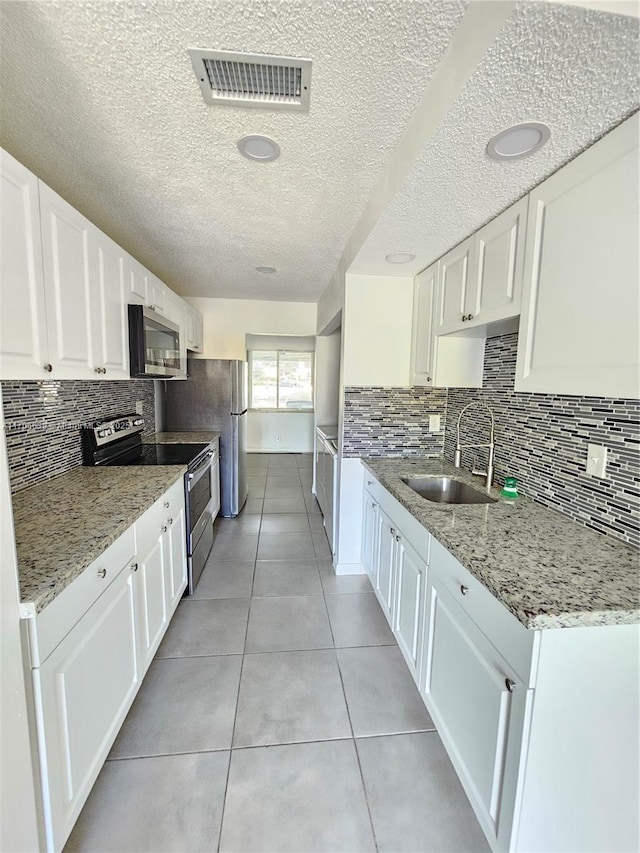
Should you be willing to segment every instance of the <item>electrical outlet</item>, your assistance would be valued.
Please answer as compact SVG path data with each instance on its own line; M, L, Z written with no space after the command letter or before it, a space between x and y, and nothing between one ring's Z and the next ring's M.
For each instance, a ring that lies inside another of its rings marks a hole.
M144 405L143 401L137 401L135 406L135 410L136 414L142 415L144 412Z
M607 447L593 444L588 444L588 452L587 457L586 472L594 477L603 478L606 476L607 455Z
M429 432L439 432L441 429L441 417L438 413L437 415L429 415Z
M276 442L280 442L281 441L281 437L279 434L275 436L275 440Z

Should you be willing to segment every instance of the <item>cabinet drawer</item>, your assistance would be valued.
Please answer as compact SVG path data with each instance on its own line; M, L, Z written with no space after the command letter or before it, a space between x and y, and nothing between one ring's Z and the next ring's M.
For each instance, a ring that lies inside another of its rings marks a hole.
M430 568L442 582L443 586L458 603L495 647L500 650L514 670L524 682L529 683L534 632L527 629L452 555L436 540L432 538Z
M104 551L102 555L92 563L40 613L33 619L28 620L29 641L31 664L34 668L40 666L67 634L111 584L124 568L129 566L133 561L136 553L136 542L134 526L132 526Z
M184 505L184 482L181 478L139 518L135 525L138 554L146 554L159 534L162 527L166 525L169 518L176 516Z

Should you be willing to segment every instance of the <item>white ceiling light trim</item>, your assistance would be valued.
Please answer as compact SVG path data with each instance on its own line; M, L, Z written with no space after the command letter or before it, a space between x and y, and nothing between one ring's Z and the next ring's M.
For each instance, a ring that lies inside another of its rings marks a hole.
M310 59L304 59L191 48L188 52L205 102L209 105L224 105L252 107L274 110L308 111L309 107L312 63Z
M275 141L268 137L261 135L252 134L243 137L237 141L237 148L244 157L251 160L259 162L270 162L276 160L280 155L281 151L279 146Z
M495 135L489 142L486 150L489 157L498 160L513 160L528 156L541 148L549 140L551 133L550 129L547 125L540 122L524 122L506 129Z
M257 271L264 274L272 274L276 272L276 268L275 267L267 266L259 266L255 267L256 270Z
M386 262L394 264L401 264L408 263L415 260L415 255L410 253L402 252L397 253L393 253L386 255Z

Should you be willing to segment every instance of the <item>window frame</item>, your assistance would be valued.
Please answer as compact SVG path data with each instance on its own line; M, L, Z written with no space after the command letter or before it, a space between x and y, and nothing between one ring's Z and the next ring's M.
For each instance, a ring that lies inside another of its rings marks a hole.
M248 368L248 409L253 412L274 413L278 413L313 414L315 410L315 351L309 350L300 350L298 355L310 355L311 359L311 396L312 406L307 408L288 408L279 406L280 398L280 353L286 353L299 352L295 350L281 349L264 349L262 350L248 350L247 354ZM276 356L276 400L277 404L277 408L259 407L253 407L253 359L254 353L274 353Z

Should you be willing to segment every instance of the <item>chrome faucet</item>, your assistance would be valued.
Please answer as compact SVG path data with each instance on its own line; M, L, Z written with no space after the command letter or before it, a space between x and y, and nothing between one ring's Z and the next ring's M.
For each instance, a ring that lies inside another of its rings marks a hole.
M457 424L457 436L456 447L454 457L454 465L460 468L461 460L461 450L469 448L489 448L487 467L486 471L475 469L475 456L472 464L471 473L474 475L486 476L486 485L487 489L491 488L493 478L494 468L495 426L495 421L493 412L485 403L478 401L470 403L463 408L460 413ZM484 409L489 413L491 420L489 443L460 445L460 426L463 414L470 408L476 406Z

